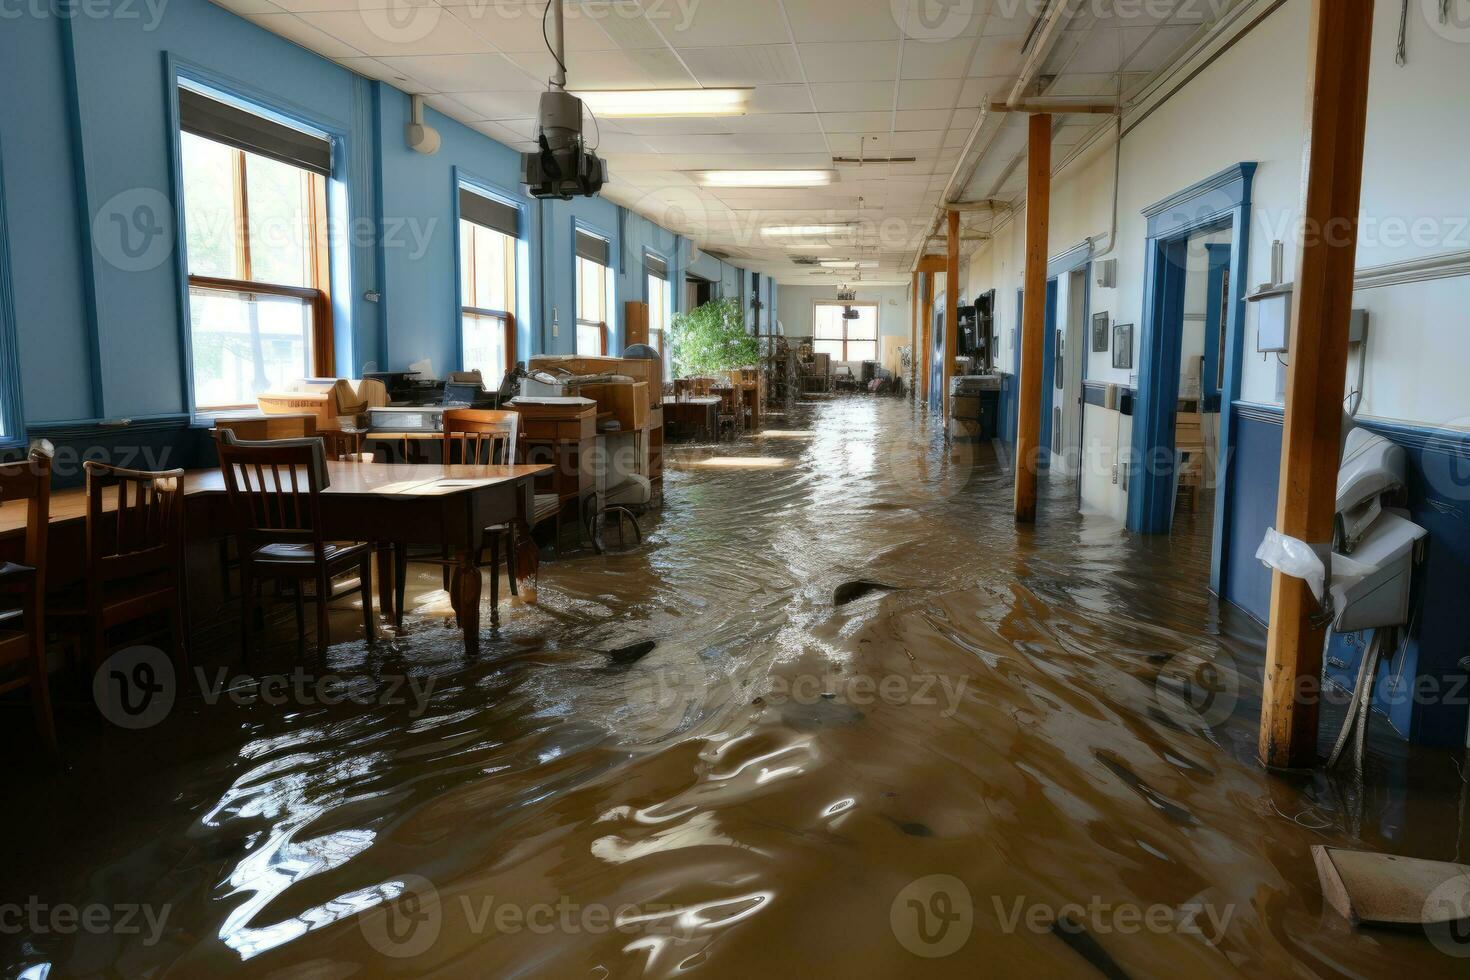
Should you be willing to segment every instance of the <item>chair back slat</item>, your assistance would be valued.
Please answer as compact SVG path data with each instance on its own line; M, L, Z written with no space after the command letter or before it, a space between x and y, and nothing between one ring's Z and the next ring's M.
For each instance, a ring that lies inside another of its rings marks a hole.
M84 465L86 479L87 583L89 595L112 581L161 573L177 578L182 559L184 470L139 471L87 460ZM114 510L107 512L110 497Z
M519 414L513 411L495 410L453 409L443 413L443 460L444 464L489 465L514 463L519 421Z
M235 519L237 532L254 546L271 543L308 543L313 545L319 561L322 551L322 538L320 534L320 486L317 468L317 450L309 445L233 445L221 440L217 446L226 491Z

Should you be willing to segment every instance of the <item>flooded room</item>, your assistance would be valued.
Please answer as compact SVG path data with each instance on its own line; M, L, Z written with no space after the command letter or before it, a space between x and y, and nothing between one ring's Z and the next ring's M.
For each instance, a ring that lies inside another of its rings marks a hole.
M1470 571L1470 0L16 0L0 10L0 395L0 735L7 749L0 833L0 977L367 977L1465 977L1470 970Z

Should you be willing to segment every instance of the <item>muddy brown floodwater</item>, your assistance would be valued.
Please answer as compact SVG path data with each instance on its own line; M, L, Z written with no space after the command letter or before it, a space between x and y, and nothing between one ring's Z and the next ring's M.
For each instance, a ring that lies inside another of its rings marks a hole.
M814 976L1466 976L1470 965L1420 933L1353 932L1323 906L1308 848L1323 842L1447 860L1465 860L1463 753L1416 751L1377 736L1364 781L1263 772L1253 760L1264 630L1208 595L1208 528L1185 523L1172 537L1137 539L1103 518L1076 515L1071 487L1044 483L1041 526L1018 529L1010 516L1010 474L990 446L944 448L904 401L855 398L792 406L770 432L731 445L676 448L643 548L621 555L576 554L543 567L537 605L506 606L501 633L469 662L448 623L435 569L420 574L409 633L368 647L359 639L297 657L288 618L271 623L280 644L245 674L235 653L235 627L224 617L194 646L202 674L181 679L168 717L136 732L106 725L89 704L63 705L64 768L24 767L7 778L1 968L30 976ZM21 708L6 711L12 747L29 738Z

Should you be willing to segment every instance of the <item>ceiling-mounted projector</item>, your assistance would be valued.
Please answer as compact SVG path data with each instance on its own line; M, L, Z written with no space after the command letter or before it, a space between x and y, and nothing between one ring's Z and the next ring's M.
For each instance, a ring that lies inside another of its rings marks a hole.
M564 4L559 0L549 1L543 16L543 34L547 14L554 14L554 41L547 35L547 45L556 63L556 71L549 81L549 90L541 94L538 114L537 151L522 154L521 181L530 195L539 199L551 198L565 200L578 196L596 196L608 179L606 163L586 147L582 132L583 102L566 92L566 68L564 54Z
M568 200L576 196L596 196L608 179L606 163L585 147L582 131L582 101L563 90L553 89L540 95L537 142L539 150L522 154L521 180L532 197Z

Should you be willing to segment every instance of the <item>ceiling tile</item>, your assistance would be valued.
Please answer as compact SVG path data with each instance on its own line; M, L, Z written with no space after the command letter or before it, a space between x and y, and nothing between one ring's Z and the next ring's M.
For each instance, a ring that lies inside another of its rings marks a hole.
M449 0L441 5L457 19L504 52L544 52L548 50L543 34L542 17L546 5L506 5L470 0ZM567 4L565 17L566 49L568 56L578 51L611 50L620 47L602 27L600 21L584 13L583 4ZM296 0L302 2L340 3L344 0ZM390 2L390 0L364 0L364 2Z
M960 82L956 80L940 80L904 81L899 84L898 106L900 110L911 109L937 109L953 107L960 92Z
M892 128L894 116L890 109L882 111L850 112L827 112L821 113L822 126L827 133L888 133Z
M371 56L449 55L491 51L493 46L446 10L436 6L391 9L304 13L299 16L302 21Z
M828 0L785 0L785 10L790 19L792 32L798 42L864 41L869 40L896 40L900 37L899 26L894 15L894 4L887 0L843 0L838 9Z
M931 43L921 43L910 41L905 43L901 77L905 79L955 79L964 77L969 73L976 39L965 37L953 40Z
M534 91L509 91L491 92L464 91L446 93L456 101L464 105L481 118L489 120L502 120L535 117L538 111L539 93Z
M293 14L285 13L247 15L246 19L280 36L329 58L361 56L364 52L335 36L303 21Z
M698 83L703 86L752 86L758 84L801 83L803 79L794 46L788 44L773 45L739 45L724 47L698 47L678 49L677 53L688 66Z
M535 78L500 54L470 54L471 55L391 57L380 59L382 63L392 69L426 84L436 91L446 93L476 91L539 91L545 87Z
M946 3L933 0L892 0L891 8L901 23L904 34L910 41L924 43L941 43L961 37L973 37L978 34L986 18L989 2L972 0Z
M857 82L853 83L824 83L811 85L812 97L818 110L822 112L849 112L878 111L892 107L894 100L894 84L890 82Z
M899 42L894 41L827 43L803 43L798 46L802 65L805 69L808 81L815 83L861 81L894 80L898 70Z
M661 19L654 19L651 12L645 14L667 43L676 48L716 45L770 44L790 42L779 0L724 0L720 2L696 2L678 3L673 0L664 0L658 7L662 14ZM648 4L645 8L651 11L654 4Z

